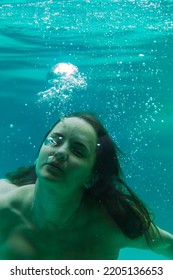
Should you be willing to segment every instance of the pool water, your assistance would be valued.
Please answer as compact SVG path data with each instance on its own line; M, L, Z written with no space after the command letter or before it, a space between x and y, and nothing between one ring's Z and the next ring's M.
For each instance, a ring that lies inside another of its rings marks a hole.
M173 222L172 218L173 206L173 185L172 181L173 167L173 54L172 50L173 40L173 1L160 0L156 1L115 0L103 1L96 0L64 1L24 1L18 0L4 1L0 2L0 17L1 21L0 32L0 93L1 131L0 135L1 151L0 174L3 178L5 173L22 165L32 164L36 158L38 146L47 129L60 115L70 111L86 111L96 112L126 156L121 161L128 183L155 213L157 225L173 233ZM120 259L165 259L150 252L131 249L124 249L120 255ZM64 72L56 74L52 72L53 66L63 64L65 68ZM77 71L67 77L63 76L69 65ZM56 81L51 77L55 74Z

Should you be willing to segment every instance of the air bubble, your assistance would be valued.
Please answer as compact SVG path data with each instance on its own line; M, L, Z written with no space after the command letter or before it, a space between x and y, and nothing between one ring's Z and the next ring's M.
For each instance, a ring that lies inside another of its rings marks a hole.
M48 103L50 110L48 111L52 113L56 110L61 108L61 111L65 110L66 107L68 103L75 95L77 91L82 90L86 90L87 86L86 78L83 73L80 73L78 67L70 63L66 63L62 62L55 65L51 68L47 75L47 81L50 86L50 88L37 94L39 98L38 99L36 103L39 104L44 102Z

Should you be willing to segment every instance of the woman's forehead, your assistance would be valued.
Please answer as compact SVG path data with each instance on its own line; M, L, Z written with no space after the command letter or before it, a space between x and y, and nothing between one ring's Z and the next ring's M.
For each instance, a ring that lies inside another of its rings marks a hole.
M94 129L89 123L82 119L76 117L73 117L69 118L65 118L55 125L55 127L51 130L50 134L53 133L66 133L74 137L79 137L88 140L94 140L94 142L97 141L97 137L96 133Z

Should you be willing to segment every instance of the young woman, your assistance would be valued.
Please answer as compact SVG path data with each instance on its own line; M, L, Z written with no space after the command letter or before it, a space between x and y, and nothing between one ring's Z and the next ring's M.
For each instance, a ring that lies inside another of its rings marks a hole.
M55 124L47 134L40 147L35 166L19 169L15 172L7 174L7 181L1 181L1 190L3 185L8 188L7 192L1 195L0 202L0 259L77 259L81 260L96 259L102 259L106 260L117 259L120 249L127 247L150 249L173 260L173 236L157 227L153 222L148 211L142 202L126 184L122 178L122 173L118 159L119 149L113 142L105 129L97 119L86 113L76 113L66 117Z

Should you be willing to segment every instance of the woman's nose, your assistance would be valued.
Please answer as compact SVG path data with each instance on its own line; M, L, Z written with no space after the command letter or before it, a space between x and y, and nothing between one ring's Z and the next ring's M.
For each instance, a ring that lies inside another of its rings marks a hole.
M54 155L56 160L65 161L68 159L68 156L66 152L65 151L61 152L63 151L57 151Z

